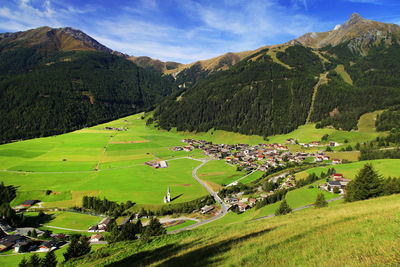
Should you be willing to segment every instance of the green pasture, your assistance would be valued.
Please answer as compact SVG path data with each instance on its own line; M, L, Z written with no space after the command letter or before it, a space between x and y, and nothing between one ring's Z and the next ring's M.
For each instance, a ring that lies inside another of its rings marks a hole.
M242 171L236 171L236 166L228 164L223 160L213 160L208 162L200 168L197 172L198 177L203 180L207 180L220 185L224 184L227 185L242 177L246 175L246 173Z
M353 82L350 76L346 71L344 67L344 65L340 64L335 68L335 70L340 76L341 74L341 76L345 82L351 85L353 85Z
M359 170L367 163L371 163L376 171L378 171L382 176L386 177L390 176L393 177L400 177L400 159L378 159L380 160L361 161L352 163L335 165L322 167L317 167L305 170L305 171L297 173L296 176L297 179L301 179L307 177L309 174L314 173L320 175L322 171L326 173L329 168L335 168L336 172L341 173L347 178L352 179L356 176Z
M0 181L18 186L18 195L12 204L17 205L28 199L38 199L44 202L43 207L61 207L80 206L82 195L98 195L114 201L125 201L130 200L139 204L163 204L163 197L166 193L167 187L170 186L174 202L185 202L208 194L192 177L191 171L201 163L184 157L200 158L205 156L198 149L191 152L175 152L169 149L173 146L184 145L181 141L183 137L177 134L148 127L138 114L108 123L66 134L50 137L34 139L0 146ZM169 160L169 167L165 169L153 169L143 163L153 159L162 160ZM104 130L106 126L124 128L128 131ZM45 195L45 190L52 190L53 194ZM94 170L97 165L98 171Z
M131 167L78 173L47 173L43 172L39 173L34 172L30 173L16 173L6 172L0 173L1 179L6 184L11 184L19 186L17 199L12 203L19 204L25 200L33 198L45 201L53 201L44 204L45 207L69 207L77 205L81 206L81 200L84 195L98 195L114 201L125 201L129 200L139 204L163 204L163 198L166 193L168 186L170 187L173 201L177 203L184 202L198 198L207 194L206 190L192 177L192 170L201 163L190 159L177 159L168 162L169 167L164 169L155 169L142 163ZM50 190L61 193L55 195L45 196L42 190Z
M56 212L46 212L46 215L42 217L38 217L38 212L25 212L24 215L25 220L24 223L28 226L37 226L41 224L48 226L51 231L51 226L71 229L78 230L86 231L89 227L98 223L104 218L80 213L62 211Z
M245 178L241 180L240 179L240 183L246 184L252 182L257 179L261 177L265 172L259 171L255 171Z
M18 196L12 203L16 205L27 199L41 199L44 207L68 207L80 204L82 195L97 195L116 201L125 201L130 200L141 205L160 205L169 185L175 202L183 202L195 199L208 193L191 176L192 169L198 166L199 162L185 157L204 158L203 152L198 150L187 152L182 151L176 152L170 150L171 147L184 145L181 140L185 138L205 139L217 143L245 143L254 144L266 142L259 136L249 136L217 130L211 130L206 133L192 133L160 130L152 126L146 126L145 121L141 119L142 114L137 114L107 123L61 135L23 141L0 146L0 181L18 186ZM269 142L284 143L287 138L295 138L302 142L320 140L323 135L329 134L329 140L343 142L346 138L352 144L357 142L375 138L378 134L373 130L367 130L373 126L375 115L371 113L363 116L359 124L360 131L346 132L328 128L316 129L314 124L305 125L288 134L271 136ZM214 185L227 184L245 175L222 161L213 161L208 163L199 170L199 177ZM169 167L165 169L154 169L143 164L150 160L168 160ZM257 172L241 181L245 183L258 178ZM114 127L127 129L127 131L105 130L105 127ZM53 190L52 194L47 196L43 193L47 190ZM292 147L297 150L302 149L297 146Z

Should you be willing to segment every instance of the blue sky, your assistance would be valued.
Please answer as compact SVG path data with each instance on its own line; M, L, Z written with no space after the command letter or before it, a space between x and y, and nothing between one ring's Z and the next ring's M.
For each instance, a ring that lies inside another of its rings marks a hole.
M133 56L148 56L166 61L174 61L187 63L202 59L207 59L228 52L236 52L255 49L262 46L283 43L308 32L329 30L347 20L352 12L357 12L364 18L393 23L400 24L400 0L219 0L108 0L4 0L0 0L0 32L14 32L42 26L59 27L69 26L83 31L110 48Z

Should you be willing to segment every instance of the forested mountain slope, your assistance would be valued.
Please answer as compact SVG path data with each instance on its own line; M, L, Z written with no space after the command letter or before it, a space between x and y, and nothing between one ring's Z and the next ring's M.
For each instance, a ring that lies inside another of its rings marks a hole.
M300 125L305 123L313 92L313 86L317 81L316 76L324 70L319 58L309 49L301 46L288 47L287 52L297 56L285 58L286 54L282 55L282 60L300 68L289 69L275 62L267 55L268 49L263 50L247 58L235 65L229 70L212 75L184 93L182 98L178 102L173 95L155 110L155 117L159 119L160 126L167 128L177 126L179 130L189 130L206 131L214 127L220 129L250 134L261 134L268 135L291 131ZM306 62L310 64L302 64Z
M304 46L296 42L262 50L247 57L228 70L206 76L190 88L178 95L171 96L156 109L155 116L160 126L167 129L176 126L179 130L206 131L213 128L249 134L269 135L288 132L305 123L307 118L312 122L322 121L317 126L333 125L337 128L348 130L356 129L358 118L364 113L394 105L400 103L400 80L398 79L400 70L400 47L397 36L399 27L362 19L355 13L340 29L341 42L334 46L330 44L321 48ZM381 34L385 28L392 30ZM324 37L332 35L329 31Z
M13 34L1 34L0 39L0 112L0 130L1 142L8 142L12 140L30 138L62 133L142 111L150 108L174 90L174 79L170 76L164 76L160 73L143 69L79 31L68 28L54 29L45 27L37 29Z

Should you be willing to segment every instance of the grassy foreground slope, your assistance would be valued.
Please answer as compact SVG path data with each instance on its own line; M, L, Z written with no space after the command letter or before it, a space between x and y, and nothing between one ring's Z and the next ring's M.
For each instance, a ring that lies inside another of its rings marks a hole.
M399 195L385 197L359 202L335 205L321 209L309 209L283 216L259 221L247 222L196 229L191 231L157 238L153 243L125 242L105 247L83 259L70 263L75 266L81 265L98 266L135 266L148 265L179 266L183 265L200 266L211 265L238 266L261 266L267 264L273 266L382 266L398 265L399 259L398 248L400 244L398 237L400 233L399 223L400 217L399 211L400 207Z

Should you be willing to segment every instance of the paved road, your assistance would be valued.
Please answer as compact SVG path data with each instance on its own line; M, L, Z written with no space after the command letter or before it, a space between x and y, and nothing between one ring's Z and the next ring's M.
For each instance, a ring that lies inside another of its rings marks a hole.
M186 230L192 229L208 223L212 221L216 220L226 215L228 211L229 207L224 203L218 195L217 192L215 192L208 187L202 180L198 178L197 173L198 169L200 168L210 160L205 160L204 162L195 168L192 172L192 174L193 178L197 180L214 198L221 208L221 211L215 216L206 220L198 222L198 223L179 229L174 231L168 232L168 234L172 234L180 232Z
M275 216L276 215L273 214L269 215L253 219L249 220L250 221L255 221L265 219L271 218ZM312 204L310 204L308 205L296 208L291 211L294 211L292 212L297 211L308 208L314 205ZM344 196L340 196L340 197L332 199L327 200L327 202L330 202L342 199L343 197Z
M259 167L255 170L254 170L248 174L238 179L224 187L228 187L234 185L236 184L234 183L238 184L236 183L243 179L247 177L252 174L259 169Z
M73 229L58 227L52 226L41 224L41 226L42 226L55 229L66 230L70 231L83 232L87 232L87 230L81 230Z

